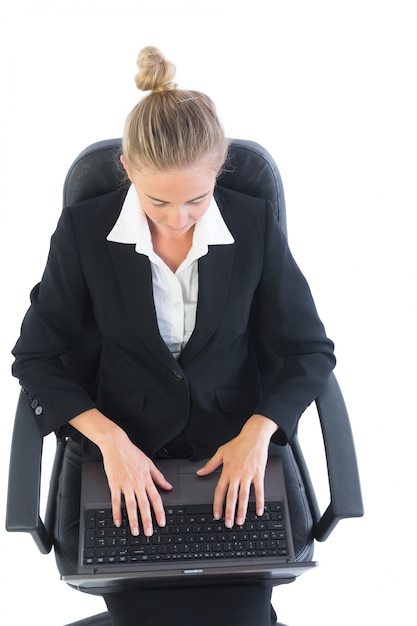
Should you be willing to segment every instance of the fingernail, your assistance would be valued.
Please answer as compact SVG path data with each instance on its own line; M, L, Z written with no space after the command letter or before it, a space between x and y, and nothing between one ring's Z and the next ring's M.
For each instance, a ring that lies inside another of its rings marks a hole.
M217 511L213 513L213 516L216 521L220 520L221 516L220 512Z
M114 519L114 525L118 528L122 527L121 526L121 521L120 519L116 519L115 521Z
M225 526L228 528L232 528L233 524L232 520L230 519L226 519L225 522Z
M263 517L264 512L264 508L261 508L257 509L257 516L261 517L262 515Z
M158 523L160 527L164 527L166 524L166 519L164 518L160 518L159 522Z
M132 531L132 533L134 536L138 536L139 535L139 531L138 527L134 527Z
M243 517L238 517L236 521L237 525L242 526L244 522L244 521Z
M149 527L145 529L145 534L147 537L152 536L153 532L153 528L151 527Z

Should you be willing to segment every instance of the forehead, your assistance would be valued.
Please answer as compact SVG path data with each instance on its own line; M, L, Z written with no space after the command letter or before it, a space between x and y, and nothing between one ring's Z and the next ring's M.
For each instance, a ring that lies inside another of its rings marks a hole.
M185 199L187 200L194 199L213 191L216 180L216 173L213 169L206 166L195 166L179 169L172 169L161 171L152 170L144 168L135 171L133 178L134 185L140 188L137 190L153 198L166 200Z

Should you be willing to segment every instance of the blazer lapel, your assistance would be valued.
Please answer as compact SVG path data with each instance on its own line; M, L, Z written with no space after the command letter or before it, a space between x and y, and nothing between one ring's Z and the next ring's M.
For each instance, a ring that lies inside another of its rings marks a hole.
M195 329L189 341L183 350L180 357L180 363L185 364L195 356L207 343L220 323L228 294L232 271L235 247L234 245L209 246L209 252L199 259L199 290L196 321Z
M134 244L123 244L108 242L122 295L128 316L140 339L155 356L171 365L174 358L161 337L158 327L153 297L151 269L149 259L144 255L136 253Z
M174 359L159 333L154 305L151 270L149 259L145 256L137 253L133 244L123 244L108 242L122 295L128 315L132 324L141 340L156 357L172 366ZM207 343L220 323L228 294L232 271L235 245L209 246L209 252L199 259L199 292L195 330L181 354L180 363L184 364L194 357Z

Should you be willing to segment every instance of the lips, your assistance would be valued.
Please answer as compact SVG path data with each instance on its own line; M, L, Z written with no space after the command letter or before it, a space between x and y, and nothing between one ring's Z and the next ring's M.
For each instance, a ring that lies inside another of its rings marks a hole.
M187 223L183 226L179 227L179 228L168 225L164 226L171 232L175 232L178 233L186 231L190 229L194 224L195 223Z

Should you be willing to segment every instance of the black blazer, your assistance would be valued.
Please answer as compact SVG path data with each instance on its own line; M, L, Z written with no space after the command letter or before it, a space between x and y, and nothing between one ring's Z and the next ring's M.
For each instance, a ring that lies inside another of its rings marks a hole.
M105 239L119 216L126 190L117 191L64 209L53 237L44 276L31 293L31 305L23 322L21 335L13 351L16 358L12 369L27 393L42 434L60 430L71 418L95 406L120 425L140 448L151 455L183 431L199 459L213 454L218 446L234 437L253 412L272 418L280 426L274 441L283 444L295 434L299 416L319 394L335 363L332 342L327 338L306 282L291 255L285 239L268 202L217 187L215 197L225 221L235 240L233 245L210 246L208 254L199 260L199 292L195 330L177 362L159 335L153 299L150 263L146 256L136 253L134 245L110 242ZM71 367L65 357L77 344L87 324L96 328L97 347L96 358Z

